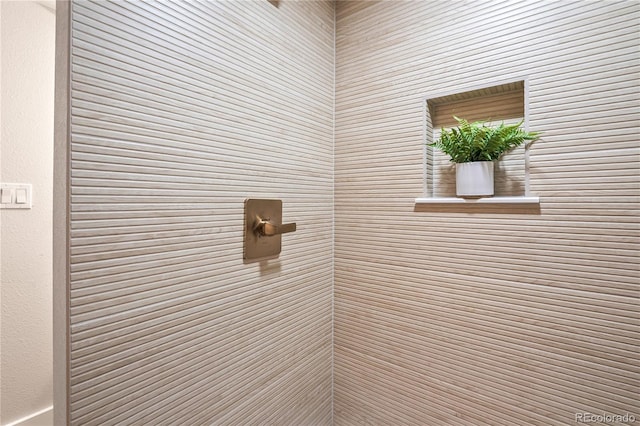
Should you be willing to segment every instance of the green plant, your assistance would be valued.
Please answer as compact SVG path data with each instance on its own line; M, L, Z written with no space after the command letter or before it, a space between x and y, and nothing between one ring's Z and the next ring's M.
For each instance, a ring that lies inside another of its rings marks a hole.
M538 140L539 132L527 132L519 128L523 122L507 126L504 122L497 126L488 126L485 122L479 121L470 123L466 120L454 116L459 125L449 130L442 129L441 138L429 145L440 150L451 157L451 161L455 163L461 163L477 161L493 161L498 159L505 153L519 146L526 140Z

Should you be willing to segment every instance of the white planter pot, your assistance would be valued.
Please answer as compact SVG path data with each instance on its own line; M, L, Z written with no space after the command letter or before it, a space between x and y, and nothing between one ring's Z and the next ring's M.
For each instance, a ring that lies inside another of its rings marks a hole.
M494 162L490 161L481 161L477 162L456 163L456 192L459 197L473 197L492 196L494 193Z

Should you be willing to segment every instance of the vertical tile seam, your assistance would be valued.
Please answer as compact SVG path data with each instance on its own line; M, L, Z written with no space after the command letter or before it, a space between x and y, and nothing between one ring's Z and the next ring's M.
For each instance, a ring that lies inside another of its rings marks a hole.
M333 88L332 129L332 166L331 170L332 174L332 195L331 199L332 205L332 213L331 222L332 226L331 257L331 334L331 391L330 395L331 399L331 425L335 424L334 413L334 397L335 369L334 365L335 351L335 260L335 220L336 216L335 189L336 184L335 175L335 147L336 137L335 133L336 121L336 31L336 2L332 0L333 12Z
M73 66L73 31L75 2L69 1L63 13L65 13L66 25L64 29L66 33L64 42L68 50L64 58L66 67L65 74L66 93L65 130L66 145L64 149L64 157L65 168L63 177L65 181L64 196L65 211L63 215L66 228L64 232L65 265L63 270L65 282L65 292L64 321L66 328L64 333L65 345L64 364L66 369L64 373L65 381L64 385L66 394L62 398L65 404L64 411L64 417L67 423L71 424L72 416L71 397L72 393L71 378L71 360L73 351L71 343L71 265L71 220L72 202L71 193L72 183L71 179L72 169L72 144L73 126L72 121L73 83L74 79ZM56 12L56 27L58 24L58 17ZM54 413L54 421L58 419ZM54 395L54 407L56 400Z

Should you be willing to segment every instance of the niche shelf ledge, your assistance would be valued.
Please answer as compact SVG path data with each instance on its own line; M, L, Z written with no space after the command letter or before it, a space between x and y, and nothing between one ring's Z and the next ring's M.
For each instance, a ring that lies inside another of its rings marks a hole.
M539 205L540 201L538 196L500 196L496 197L472 198L444 197L429 197L415 198L415 205L430 204L442 204L473 205L481 204L484 205L512 204L527 205Z

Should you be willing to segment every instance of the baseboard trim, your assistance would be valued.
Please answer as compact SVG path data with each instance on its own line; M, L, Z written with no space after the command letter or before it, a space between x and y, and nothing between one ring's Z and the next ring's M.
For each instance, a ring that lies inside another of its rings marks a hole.
M53 406L51 406L31 414L15 421L11 423L6 424L5 426L39 426L52 425L53 413ZM49 416L51 420L44 422L43 419ZM38 417L41 417L39 422Z

